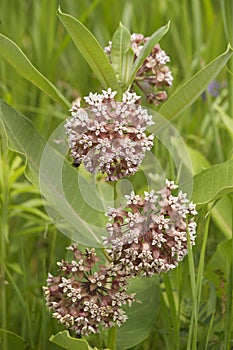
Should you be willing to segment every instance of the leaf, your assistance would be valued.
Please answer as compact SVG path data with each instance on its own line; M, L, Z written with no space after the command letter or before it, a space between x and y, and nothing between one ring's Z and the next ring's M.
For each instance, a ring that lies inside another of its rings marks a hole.
M54 343L68 350L97 350L99 349L95 347L94 349L91 347L90 346L86 340L82 339L75 338L70 336L69 332L66 330L64 331L59 332L55 335L52 335L49 340ZM111 350L109 349L103 349L106 350Z
M143 47L132 68L132 71L129 79L127 83L127 86L130 86L132 84L135 77L139 69L152 50L156 43L158 43L163 36L168 32L170 24L170 22L168 22L168 24L159 28L159 29L150 36L150 38Z
M177 156L181 159L179 160L184 160L184 146L191 160L192 174L194 175L207 168L210 167L210 164L206 158L198 151L186 145L183 140L181 140L176 136L171 136L171 141L176 151Z
M194 203L202 206L210 202L219 198L225 194L229 193L233 191L233 160L230 160L223 163L212 166L194 176L194 183L192 199Z
M211 210L211 215L215 223L223 233L226 237L229 240L232 236L233 219L232 216L232 203L229 197L230 196L225 196L215 203L215 204Z
M101 235L105 234L105 218L103 214L104 210L102 201L95 198L96 192L90 189L89 194L90 198L83 197L81 191L80 184L83 179L81 175L65 159L67 151L67 147L64 141L64 124L61 124L58 130L62 142L57 144L53 142L53 137L57 140L56 135L52 133L52 139L46 144L31 122L26 118L4 102L0 100L0 122L3 122L4 129L8 138L10 148L25 157L27 161L27 175L31 181L40 189L41 193L49 203L46 207L47 212L60 230L72 239L80 243L91 246L99 245ZM97 211L87 203L91 203L92 199L96 201ZM87 202L88 198L91 202Z
M79 339L71 337L68 331L67 330L59 332L55 335L53 335L48 339L52 342L68 350L90 350L93 348L91 348L86 340Z
M130 48L131 46L131 36L129 31L121 22L119 26L117 29L112 38L112 44L111 55L112 65L116 73L119 82L122 83L122 79L125 79L123 73L123 66L125 58L125 56Z
M229 45L226 51L211 62L203 68L174 92L174 93L162 106L159 110L160 113L169 120L177 116L194 102L201 94L207 87L210 83L217 75L221 70L233 54L232 48Z
M223 109L223 108L216 104L214 104L214 108L218 111L225 126L227 130L233 139L233 122L232 118L230 118L227 114Z
M136 299L140 301L140 303L134 302L131 307L126 307L124 308L129 319L117 330L117 350L121 350L130 348L138 344L148 337L150 333L153 329L155 318L156 318L160 303L159 298L159 289L157 277L145 278L140 278L135 277L131 282L127 292L131 293L136 292Z
M187 149L189 153L191 159L193 170L193 174L195 175L204 170L210 167L210 164L208 160L204 157L202 153L201 153L195 149L191 148L192 147L187 146Z
M17 45L12 41L8 38L2 34L0 34L0 53L8 62L10 64L17 70L20 75L32 83L49 96L56 102L66 109L70 109L70 104L68 100L63 96L55 86L36 69L25 55Z
M122 73L123 81L122 80L123 86L123 90L127 90L129 86L128 84L127 86L127 82L129 79L131 72L134 59L134 52L132 48L130 48L124 56L122 69Z
M97 77L105 89L111 87L115 91L119 91L119 85L117 81L116 75L112 66L111 65L109 60L103 49L98 42L94 36L83 24L73 17L64 13L62 13L60 7L57 14L59 18L69 33L74 43Z
M226 281L228 278L232 260L232 240L230 239L225 241L218 244L217 249L213 255L212 256L207 265L205 274L208 279L212 281L215 285L216 286L222 288L222 283L220 283L224 280Z

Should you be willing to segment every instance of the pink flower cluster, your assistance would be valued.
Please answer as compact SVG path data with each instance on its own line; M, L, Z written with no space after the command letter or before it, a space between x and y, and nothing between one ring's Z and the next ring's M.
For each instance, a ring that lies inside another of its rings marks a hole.
M79 103L74 104L71 110L72 117L68 119L65 125L69 145L71 152L71 156L74 160L74 164L79 165L83 163L86 170L92 173L96 173L100 170L103 174L107 174L107 180L114 181L124 176L128 176L132 175L137 171L146 151L152 149L154 136L146 134L146 128L153 124L152 117L139 103L140 97L128 91L124 93L121 103L115 100L116 93L109 88L107 91L103 90L101 94L91 93L84 99L88 105L87 109L81 108Z
M91 333L97 333L102 329L111 327L115 325L119 326L127 320L127 316L123 310L121 305L128 304L130 305L134 299L134 294L129 295L126 291L126 276L117 266L110 264L107 266L95 266L99 259L93 249L83 252L74 244L67 248L73 252L73 259L71 262L63 261L57 263L61 273L57 276L49 274L47 280L47 286L43 288L48 307L53 313L53 317L72 331L79 335L87 335Z
M163 189L157 192L145 192L144 196L137 195L133 192L126 197L127 203L126 207L113 208L109 208L107 214L110 222L107 225L108 237L103 237L103 241L108 253L115 264L120 264L123 271L131 275L138 275L149 276L170 270L176 267L188 252L188 238L193 246L195 242L196 224L194 217L197 213L194 204L187 199L185 194L179 191L176 195L177 187L174 183L167 180L166 185Z
M156 105L163 102L167 99L167 95L166 91L158 91L163 87L167 86L167 87L171 86L173 81L173 77L171 72L167 65L167 63L171 60L164 50L163 51L158 43L153 48L150 53L144 61L137 73L134 81L145 94L148 101ZM149 37L145 37L140 33L133 33L131 36L131 46L134 52L134 61L136 60L147 41L151 38ZM112 42L110 40L109 46L105 47L105 52L111 57ZM157 91L150 90L150 87L154 88L155 87Z

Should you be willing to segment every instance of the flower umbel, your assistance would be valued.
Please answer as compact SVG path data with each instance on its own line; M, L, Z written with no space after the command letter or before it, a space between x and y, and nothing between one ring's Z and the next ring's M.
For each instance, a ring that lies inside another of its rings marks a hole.
M127 303L130 305L134 299L134 294L128 295L126 291L126 277L124 272L120 271L118 266L111 265L107 266L99 266L95 269L98 258L94 249L83 252L74 244L67 248L73 252L74 260L68 262L63 260L58 263L60 274L55 277L51 274L48 275L47 282L47 286L43 288L48 307L53 311L53 316L61 323L78 335L86 335L99 332L102 328L109 328L116 325L119 326L125 322L127 317L121 306Z
M145 132L147 127L153 124L152 117L139 103L140 97L134 93L128 92L123 94L122 102L119 102L114 99L116 93L109 88L107 91L103 90L102 94L92 93L83 98L89 106L85 109L80 107L79 103L74 104L71 110L72 118L68 119L65 126L68 137L69 146L71 151L71 156L74 160L74 164L80 165L82 162L86 170L92 173L100 171L107 174L107 180L114 181L124 176L129 176L133 174L137 171L146 151L150 150L153 145L154 135L147 136Z
M103 237L103 243L115 264L119 264L123 270L132 275L138 275L149 276L170 270L176 267L188 252L188 234L191 245L195 245L196 224L193 217L197 214L194 204L187 199L185 194L180 191L176 194L178 186L167 180L166 185L163 189L154 193L154 191L144 193L144 196L137 195L133 192L129 195L125 196L127 200L127 204L125 208L120 207L116 209L110 207L107 213L110 222L106 225L110 237Z
M158 43L153 48L150 53L147 57L138 71L134 82L135 82L146 95L148 101L157 105L167 99L167 95L166 91L158 91L163 87L167 86L167 87L171 86L173 81L173 77L171 72L167 65L168 62L170 62L170 58L164 50L163 51ZM151 38L149 37L145 37L140 33L133 33L131 36L131 46L134 52L134 61L136 60L147 41ZM105 47L105 52L110 55L111 54L112 42L109 42L109 46ZM157 91L150 90L151 87L156 88Z

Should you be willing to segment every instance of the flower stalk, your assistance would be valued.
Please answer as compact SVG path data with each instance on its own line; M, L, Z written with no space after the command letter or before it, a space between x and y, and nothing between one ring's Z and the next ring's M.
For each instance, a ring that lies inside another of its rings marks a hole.
M117 329L116 327L112 327L108 332L108 336L107 347L112 350L115 350L116 348L116 337Z

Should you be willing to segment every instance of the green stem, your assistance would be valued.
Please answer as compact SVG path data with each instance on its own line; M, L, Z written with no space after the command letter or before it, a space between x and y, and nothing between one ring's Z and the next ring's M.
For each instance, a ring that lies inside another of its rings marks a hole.
M203 217L202 222L199 222L199 227L201 227L204 233L201 249L197 274L196 286L197 290L197 312L199 309L201 301L202 285L204 275L205 257L206 250L207 244L209 228L210 218L209 212L207 218L206 215ZM200 232L200 231L201 230L197 231ZM204 216L204 211L203 214Z
M189 234L188 237L188 257L189 267L190 279L192 294L192 312L190 326L189 330L188 345L187 349L190 350L196 350L197 348L197 332L198 324L197 293L197 287L195 275L195 269L194 260Z
M108 336L107 347L111 350L115 350L116 348L116 327L112 327L108 332Z
M116 348L116 327L111 327L113 328L110 328L108 332L108 336L107 347L112 350L115 350ZM113 183L114 195L114 206L116 206L117 193L116 188L117 183L115 182Z
M179 348L179 327L180 329L179 315L177 314L174 296L173 293L172 286L169 274L165 272L164 277L164 283L168 300L170 309L170 313L172 322L172 324L174 331L174 348L178 350Z
M224 332L224 344L223 349L225 350L230 349L231 335L232 326L233 312L233 306L232 302L233 292L233 259L232 257L229 271L229 275L227 283L227 297L226 310L226 314L224 322L225 323L224 327L225 331ZM231 243L231 247L232 253L233 255L233 238L232 236ZM233 205L233 197L233 196L231 196L231 201ZM232 207L232 215L233 213L233 206ZM233 231L233 226L232 228L232 233Z
M9 188L8 184L9 174L9 161L8 156L7 143L4 135L2 135L1 142L1 166L0 173L1 171L0 182L0 186L2 193L2 201L1 205L2 209L0 224L1 240L1 246L0 250L1 258L0 279L1 285L1 305L2 303L1 312L2 325L1 327L5 330L7 330L7 315L6 292L6 285L5 283L6 279L5 266L6 258L7 254L6 254L8 238L8 219L9 197ZM8 350L7 339L7 333L3 331L2 334L2 350Z

